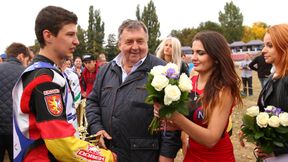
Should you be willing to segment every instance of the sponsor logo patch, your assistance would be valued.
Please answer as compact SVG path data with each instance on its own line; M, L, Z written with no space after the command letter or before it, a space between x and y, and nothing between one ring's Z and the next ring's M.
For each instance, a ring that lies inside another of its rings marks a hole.
M46 96L47 95L60 93L60 90L58 89L53 89L44 91L43 90L43 94Z
M101 162L105 162L105 157L101 155L99 150L94 146L88 146L88 149L87 150L83 149L78 150L76 153L76 155L77 155L86 160L90 161Z
M45 100L47 108L50 114L54 116L60 116L62 114L63 110L63 104L61 99L61 95L59 94L52 94L54 95L45 96Z

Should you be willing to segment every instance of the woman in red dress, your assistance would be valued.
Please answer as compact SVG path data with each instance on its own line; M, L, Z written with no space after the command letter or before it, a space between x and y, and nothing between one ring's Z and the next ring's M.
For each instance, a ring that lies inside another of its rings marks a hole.
M231 57L231 52L227 42L221 34L211 31L207 31L203 32L200 32L194 37L192 45L192 61L194 65L194 70L198 72L197 76L192 77L193 91L190 93L191 99L189 106L190 113L189 117L183 115L177 112L173 113L172 117L168 120L167 124L171 123L185 132L189 135L189 143L185 157L183 162L231 162L235 161L233 150L233 147L228 134L226 131L230 115L235 104L242 103L240 95L240 89L241 81L236 72ZM158 104L154 104L156 111L160 107Z

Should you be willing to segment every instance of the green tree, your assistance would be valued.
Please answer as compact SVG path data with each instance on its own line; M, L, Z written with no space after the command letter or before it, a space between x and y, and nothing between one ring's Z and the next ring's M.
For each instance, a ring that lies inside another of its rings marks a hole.
M40 49L40 45L37 39L35 39L34 44L33 46L29 46L29 50L30 48L32 50L34 54L39 54Z
M87 47L85 39L85 30L80 27L82 26L78 25L77 30L77 35L79 42L79 44L76 49L74 53L74 58L78 56L80 57L84 56L82 55L88 52L86 50L87 48Z
M108 36L106 48L107 58L108 60L112 60L119 52L117 45L117 40L116 42L115 34L109 34Z
M171 36L176 37L180 40L182 46L190 46L190 48L192 44L192 40L196 33L197 33L197 29L193 28L185 28L181 30L172 30L170 34Z
M138 3L136 10L136 16L137 20L141 20L140 11L140 7Z
M159 38L161 34L160 31L160 22L158 21L158 17L156 12L156 8L152 0L146 5L148 6L144 6L144 10L143 10L142 14L140 14L139 4L137 7L136 11L136 15L137 19L142 21L147 27L148 28L149 42L148 40L149 51L150 53L154 53L156 49L160 42ZM139 16L141 15L141 17Z
M105 26L103 21L101 20L100 11L101 10L95 10L94 14L95 18L95 23L94 27L95 35L96 49L96 53L100 53L104 51L103 47L105 32L104 33L105 29L104 26Z
M236 41L238 41L242 39L243 29L242 25L243 23L243 16L241 12L240 11L239 7L235 6L233 3L233 1L229 2L231 3L226 2L226 4L224 8L224 12L219 11L219 16L218 18L221 25L221 27L223 30L224 35L229 43Z
M208 30L215 31L221 33L222 33L222 29L220 25L221 24L219 24L215 22L209 21L205 21L207 22L201 22L197 29L197 31L203 31Z
M96 52L96 47L95 49L96 41L96 34L94 26L95 26L95 19L94 12L94 8L95 7L91 6L89 8L89 17L88 21L87 38L87 52L93 54L97 53Z
M100 10L95 10L94 12L94 7L90 5L89 10L88 28L87 33L87 52L96 55L101 52L103 52L103 46L105 33L104 32L104 23L101 19L100 12Z

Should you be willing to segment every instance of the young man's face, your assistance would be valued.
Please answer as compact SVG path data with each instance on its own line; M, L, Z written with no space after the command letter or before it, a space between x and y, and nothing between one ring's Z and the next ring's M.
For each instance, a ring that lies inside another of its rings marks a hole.
M83 61L84 65L88 70L90 72L94 72L96 70L95 63L96 65L96 61L94 60L86 60L88 61Z
M51 43L53 47L54 52L62 59L64 58L68 58L72 57L77 45L79 45L79 42L77 36L77 25L72 23L70 24L64 25L60 30L57 36L52 39Z

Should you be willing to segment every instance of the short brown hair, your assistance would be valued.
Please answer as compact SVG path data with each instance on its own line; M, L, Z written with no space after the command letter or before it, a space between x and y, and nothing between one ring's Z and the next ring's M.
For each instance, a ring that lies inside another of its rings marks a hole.
M24 45L20 43L13 43L6 48L6 53L8 58L12 57L16 57L20 54L23 53L25 57L29 57L30 56L30 52L28 48Z
M36 36L41 48L42 48L46 45L44 40L43 33L44 30L48 30L55 36L57 36L58 33L64 25L71 24L71 23L76 24L78 19L76 15L74 13L67 10L63 8L54 6L49 6L44 8L43 8L39 13L36 19L35 24L35 32Z

